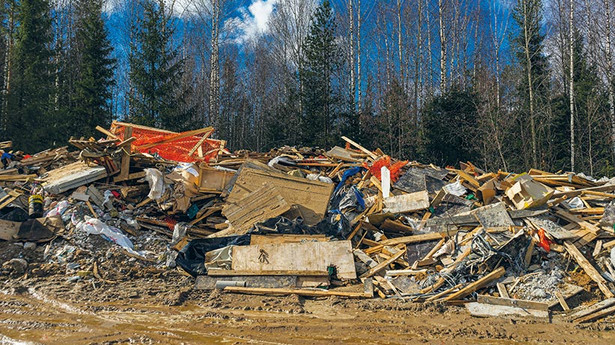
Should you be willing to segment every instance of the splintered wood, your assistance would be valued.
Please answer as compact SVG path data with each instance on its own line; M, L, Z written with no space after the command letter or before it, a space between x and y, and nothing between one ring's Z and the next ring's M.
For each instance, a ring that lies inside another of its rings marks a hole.
M255 224L280 215L290 210L290 206L281 195L277 188L269 183L265 183L258 189L248 194L243 198L234 202L230 202L225 205L222 211L223 215L227 218L233 227L232 231L226 232L225 235L240 234L245 234Z

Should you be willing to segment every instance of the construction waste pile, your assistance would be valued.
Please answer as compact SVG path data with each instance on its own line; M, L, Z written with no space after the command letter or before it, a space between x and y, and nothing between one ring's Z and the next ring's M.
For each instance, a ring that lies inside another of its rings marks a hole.
M414 302L438 302L465 306L472 316L518 315L550 318L554 313L574 322L591 322L615 314L615 181L571 173L551 173L533 169L525 173L485 172L468 162L446 168L395 159L378 149L372 151L345 137L331 150L285 147L262 153L244 151L228 152L224 141L212 139L213 127L179 133L115 121L109 129L97 127L104 139L69 139L70 147L47 150L30 156L11 150L11 142L0 143L3 150L0 178L0 240L20 244L20 252L2 254L0 274L8 279L26 275L65 274L68 281L92 280L98 284L110 284L148 272L181 270L195 278L195 289L266 295L335 296L346 298L396 298ZM42 262L28 262L28 250L41 252Z

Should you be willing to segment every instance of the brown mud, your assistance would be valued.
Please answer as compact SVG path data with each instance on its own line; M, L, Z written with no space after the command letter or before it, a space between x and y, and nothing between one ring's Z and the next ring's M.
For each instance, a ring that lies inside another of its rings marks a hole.
M105 283L98 280L85 280L70 283L62 274L37 277L4 278L0 295L0 344L247 344L406 344L417 343L440 344L501 344L524 343L579 344L615 344L615 318L609 318L597 323L581 326L565 322L560 315L554 315L551 321L528 318L477 318L470 316L464 308L437 304L417 304L393 299L353 300L338 298L309 299L296 296L282 297L254 296L192 290L194 279L183 275L176 271L165 271L113 283Z

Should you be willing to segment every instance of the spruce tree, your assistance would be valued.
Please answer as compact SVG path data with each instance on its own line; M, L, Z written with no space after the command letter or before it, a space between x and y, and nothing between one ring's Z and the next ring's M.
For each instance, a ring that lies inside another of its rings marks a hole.
M53 88L53 77L51 71L50 59L52 55L49 45L51 41L51 22L49 10L49 2L45 0L22 0L18 17L19 25L14 49L11 57L12 63L12 78L7 101L7 136L13 140L16 147L22 150L31 152L45 148L57 143L57 134L54 130L58 122L55 118L51 106L51 96Z
M172 19L166 10L164 1L142 0L140 3L143 11L133 30L134 39L131 43L130 70L130 82L133 89L129 96L130 115L130 121L138 124L161 127L172 130L181 130L185 128L190 117L190 112L185 109L181 87L184 60L180 57L179 52L172 44L172 38L175 30Z
M336 23L329 0L324 0L313 16L309 34L305 41L304 51L305 55L299 73L303 83L302 97L303 101L303 124L304 144L326 147L331 146L335 139L334 126L338 119L336 106L338 101L333 88L333 75L341 60L339 48L335 41Z
M74 135L78 133L81 135L90 136L94 134L94 130L97 125L107 128L110 124L112 115L110 105L110 99L112 98L111 89L115 82L113 78L116 60L110 57L113 49L108 38L108 33L102 17L103 0L79 0L77 4L77 30L75 39L78 51L78 71L79 77L74 90L73 103L74 107L71 112L71 120L73 121Z

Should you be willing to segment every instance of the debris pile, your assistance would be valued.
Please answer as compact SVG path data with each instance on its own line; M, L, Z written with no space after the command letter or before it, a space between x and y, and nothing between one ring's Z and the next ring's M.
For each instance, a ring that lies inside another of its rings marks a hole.
M227 292L271 295L338 296L350 298L397 298L415 302L442 302L465 306L473 316L513 315L545 317L558 312L575 321L586 322L604 318L615 312L615 180L597 180L583 174L547 172L533 169L525 173L485 172L469 162L461 162L459 168L441 167L394 159L380 150L372 151L343 136L345 146L328 149L284 147L263 153L245 151L229 152L223 140L212 139L213 127L178 133L116 121L109 130L99 127L104 139L69 139L78 152L64 147L29 156L13 152L4 153L0 173L0 239L23 246L17 255L3 255L1 274L13 277L23 275L66 274L68 281L91 280L107 284L149 272L159 274L177 267L196 278L195 289L222 289ZM36 262L29 262L27 251L40 253ZM4 142L4 150L10 149L10 142Z

